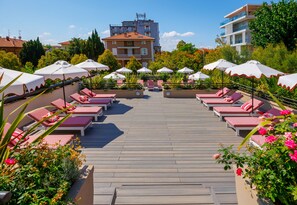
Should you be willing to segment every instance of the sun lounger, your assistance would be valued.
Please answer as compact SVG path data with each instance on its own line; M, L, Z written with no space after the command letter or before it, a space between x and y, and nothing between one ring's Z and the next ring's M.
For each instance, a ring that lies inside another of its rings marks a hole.
M202 100L203 105L210 109L213 107L230 106L237 106L241 105L237 102L244 96L240 93L236 93L236 92L229 97L228 97L221 99L215 99L207 98Z
M93 92L87 88L85 88L80 91L83 95L86 95L91 98L100 98L107 99L105 98L109 99L113 99L113 101L116 101L116 94L97 94Z
M69 143L73 140L74 136L75 135L52 135L52 134L43 138L42 141L43 142L47 144L52 148L54 148L58 146L63 146ZM9 146L12 147L18 142L23 135L23 131L18 128L16 128L13 133L10 141ZM26 145L30 144L40 136L37 134L33 134L35 135L30 135L26 136L26 140L25 138L23 142L20 142L21 147L25 147ZM5 135L9 129L11 125L10 123L6 123L4 127L3 137Z
M137 83L142 84L140 85L144 86L144 81L142 80L137 80Z
M163 80L157 80L157 86L159 90L162 90L163 88Z
M267 137L260 135L252 135L250 139L249 144L256 147L261 148L264 143L265 143L265 138Z
M219 98L217 99L221 98L229 93L230 93L231 90L225 87L225 89L224 87L222 92L222 90L218 90L215 94L196 94L196 99L201 102L202 102L202 99L209 98Z
M110 106L111 106L111 99L100 99L88 98L88 97L84 95L80 95L77 93L73 93L75 94L70 95L71 98L78 103L79 103L78 106L99 106L104 107L105 110L107 110L107 107Z
M153 91L154 89L154 81L152 80L148 80L147 83L147 87L149 91Z
M248 101L240 106L241 107L213 107L214 114L218 116L221 119L219 120L223 120L224 117L231 116L249 116L253 113L252 112L251 106L252 100L250 100ZM263 102L259 100L255 99L254 100L254 106L253 110L256 110L263 105Z
M227 127L234 129L236 131L236 135L238 136L242 130L251 130L255 128L255 127L259 125L260 121L259 117L225 117ZM272 108L262 115L270 115L270 117L280 115L280 110L273 108Z
M56 128L56 130L67 130L69 131L78 130L81 132L81 136L84 136L84 130L88 128L92 123L92 117L70 117L67 119ZM29 113L28 116L32 119L38 122L43 120L50 112L50 111L45 108L39 108L41 109L34 110L34 111ZM61 117L57 117L56 121L52 120L47 120L42 122L42 125L45 129L49 128L63 118Z
M73 118L75 116L87 116L94 117L96 122L97 120L98 122L98 117L103 115L103 111L101 107L78 107L69 103L66 102L66 107L68 107L68 108L65 112L68 114L72 114ZM50 103L58 109L60 110L64 110L65 108L65 104L64 100L60 99L58 99Z

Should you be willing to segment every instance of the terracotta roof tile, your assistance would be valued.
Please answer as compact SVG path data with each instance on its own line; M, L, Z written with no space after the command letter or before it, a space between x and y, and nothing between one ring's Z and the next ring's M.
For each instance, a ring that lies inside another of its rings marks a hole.
M70 41L67 41L63 42L58 43L61 45L70 45Z
M102 39L103 40L154 40L154 38L140 34L136 32L127 32L129 33L125 33L116 35Z
M17 47L22 48L24 42L25 44L25 41L23 40L12 38L6 37L8 38L0 38L0 47L4 48L5 47Z

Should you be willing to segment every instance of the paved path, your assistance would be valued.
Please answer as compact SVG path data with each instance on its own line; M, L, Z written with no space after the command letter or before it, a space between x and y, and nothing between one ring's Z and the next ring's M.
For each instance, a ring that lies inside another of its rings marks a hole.
M95 192L94 199L96 204L107 204L114 187L117 188L117 195L116 204L233 204L237 203L235 192L234 176L231 171L226 172L212 160L212 156L219 147L219 143L230 144L239 144L243 138L235 136L234 130L226 128L225 122L222 122L209 111L194 99L175 99L163 98L162 92L150 92L146 91L144 99L122 99L106 112L104 117L90 129L86 131L86 136L81 138L83 150L87 157L87 163L95 166L94 180Z

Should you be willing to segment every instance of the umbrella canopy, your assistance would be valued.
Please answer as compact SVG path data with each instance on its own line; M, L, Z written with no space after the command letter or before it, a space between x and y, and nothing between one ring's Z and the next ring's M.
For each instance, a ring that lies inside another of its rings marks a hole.
M137 70L137 73L151 73L153 72L149 69L145 67L141 67L143 68Z
M166 67L164 67L156 71L159 73L171 73L174 71Z
M232 76L243 76L249 78L255 78L259 79L263 76L265 76L268 78L272 77L273 76L279 76L284 74L284 73L264 65L257 61L253 60L249 61L248 61L245 63L229 68L226 69L225 72Z
M218 61L205 65L204 65L203 69L210 70L218 69L222 71L224 71L228 68L235 66L237 65L235 64L230 62L223 59L219 59Z
M297 73L293 74L286 75L279 77L278 84L279 85L289 90L292 90L296 88L297 84Z
M95 60L89 59L85 61L75 65L89 71L94 70L98 71L109 70L109 67L107 66L94 61Z
M116 72L121 73L132 73L132 70L129 69L125 67L123 67L121 68L116 70Z
M204 80L208 78L209 78L209 76L205 74L204 74L201 72L197 72L197 73L190 75L188 79L191 80Z
M284 74L283 73L279 71L264 65L257 61L253 60L249 61L248 61L245 63L229 68L226 69L225 72L232 76L239 76L243 77L252 78L252 111L253 113L253 109L254 87L254 78L260 79L262 76L266 76L268 78L275 76L279 76Z
M125 78L125 76L120 74L116 72L113 72L103 77L105 79L109 79L120 80L124 80Z
M2 88L5 86L17 77L20 76L17 80L6 89L4 91L4 95L11 94L19 95L23 95L27 89L29 93L30 92L35 90L35 89L40 87L45 84L44 77L36 75L21 72L0 67L0 76L2 76L2 79L0 83L0 88Z
M78 67L68 63L68 62L60 60L60 61L55 62L55 63L40 69L34 72L36 73L33 74L44 76L46 80L47 79L53 79L51 80L59 79L76 78L76 77L80 78L84 76L88 76L88 72L82 68Z
M177 71L179 73L189 74L194 72L195 71L189 68L185 67Z

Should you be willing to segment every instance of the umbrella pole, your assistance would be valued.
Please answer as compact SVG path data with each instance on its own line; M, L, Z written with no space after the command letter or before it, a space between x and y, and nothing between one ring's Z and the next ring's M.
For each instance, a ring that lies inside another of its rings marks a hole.
M92 93L92 75L90 75L90 89Z
M254 110L254 99L253 101L254 97L254 80L252 77L252 94L251 92L252 96L252 114Z
M224 71L221 71L222 85L222 91L223 93L223 89L224 81L223 83L224 79Z
M66 109L66 101L65 88L65 76L63 73L63 85L62 83L63 87L63 92L64 102L64 106Z

